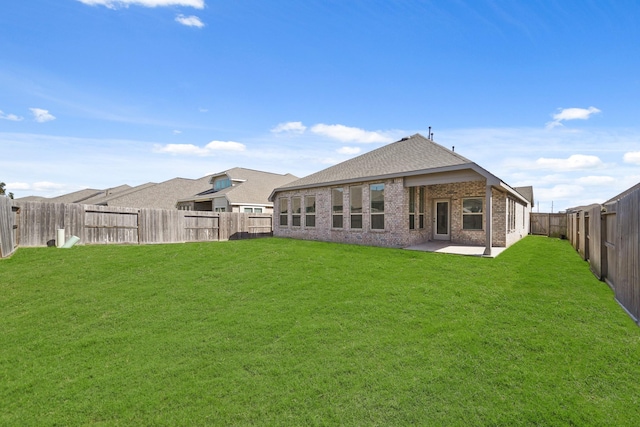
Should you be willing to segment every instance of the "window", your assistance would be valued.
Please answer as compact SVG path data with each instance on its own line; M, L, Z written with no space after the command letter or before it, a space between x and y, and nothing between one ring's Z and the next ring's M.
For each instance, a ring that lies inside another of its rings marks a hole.
M418 226L421 230L425 228L425 187L419 187L418 200L419 222Z
M315 215L316 209L315 196L305 196L305 227L315 227Z
M416 187L410 187L409 190L409 229L412 230L416 228L415 220L416 206Z
M254 213L263 213L263 208L254 208Z
M299 197L293 197L292 200L292 225L295 226L300 226L301 224L301 198Z
M424 199L425 195L425 191L424 187L409 187L409 229L424 229L424 221L425 203Z
M508 231L513 231L515 230L516 222L516 203L514 199L508 198L507 200L508 208L507 223L508 221L507 227L508 225Z
M228 178L223 178L221 179L217 179L214 183L214 190L217 191L227 188L231 186L231 180Z
M483 198L468 198L463 200L463 230L483 230Z
M287 226L288 224L288 199L284 198L280 198L280 218L279 225L282 226Z
M371 212L370 210L371 222L371 229L384 229L384 184L383 183L379 184L374 184L370 185L370 204Z
M216 212L226 212L226 208L224 207L217 207L213 210Z
M350 228L355 229L362 229L363 225L362 222L362 187L350 187L350 214L351 212L350 220L351 218Z
M332 188L332 228L343 228L343 188Z

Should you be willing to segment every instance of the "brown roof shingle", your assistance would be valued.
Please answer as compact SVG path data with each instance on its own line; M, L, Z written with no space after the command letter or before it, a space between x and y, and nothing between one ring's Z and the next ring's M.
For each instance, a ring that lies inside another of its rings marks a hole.
M474 163L468 159L418 134L387 145L305 177L278 188L278 190L284 190L288 188L307 187L332 183L344 182L357 179L366 179L374 177L383 177L417 171L440 168Z

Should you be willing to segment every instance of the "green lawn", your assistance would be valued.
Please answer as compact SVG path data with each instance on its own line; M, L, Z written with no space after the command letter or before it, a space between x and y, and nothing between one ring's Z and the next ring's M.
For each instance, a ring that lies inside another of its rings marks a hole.
M640 329L618 306L608 285L597 281L567 241L529 236L495 259L489 259L281 239L264 239L217 243L134 246L77 246L71 249L21 248L12 258L0 260L0 425L39 425L377 425L552 425L637 426L640 422Z

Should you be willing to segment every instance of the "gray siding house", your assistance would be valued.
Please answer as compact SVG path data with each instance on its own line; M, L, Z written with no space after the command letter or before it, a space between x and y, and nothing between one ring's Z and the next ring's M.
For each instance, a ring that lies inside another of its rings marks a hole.
M531 187L515 189L472 161L420 135L416 134L277 188L272 192L270 199L274 204L274 236L390 247L407 247L433 240L445 240L459 244L485 246L485 255L490 255L493 247L508 247L529 233L529 216L533 203L533 191Z
M275 188L289 183L299 178L290 174L283 175L237 167L210 176L208 189L193 196L180 199L177 204L178 209L185 210L225 212L262 213L273 213L273 205L268 196Z

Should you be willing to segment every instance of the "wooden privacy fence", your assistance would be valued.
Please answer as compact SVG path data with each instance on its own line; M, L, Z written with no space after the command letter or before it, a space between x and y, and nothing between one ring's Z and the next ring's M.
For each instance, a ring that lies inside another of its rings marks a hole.
M530 233L536 235L542 235L552 237L563 238L567 236L567 215L563 213L530 213Z
M95 206L91 205L32 202L15 202L19 209L16 217L20 246L42 246L55 244L56 233L58 229L64 229L67 240L72 234L80 238L79 244L145 244L235 240L271 236L272 232L272 214L224 213L155 209Z
M17 232L17 226L15 222L15 219L17 208L13 206L13 200L7 197L0 196L0 258L6 257L10 255L14 252L18 245Z
M639 322L640 314L640 186L634 190L617 199L613 199L603 205L593 205L572 210L568 215L568 231L571 244L590 265L592 271L598 278L607 282L614 292L616 299L635 320Z

